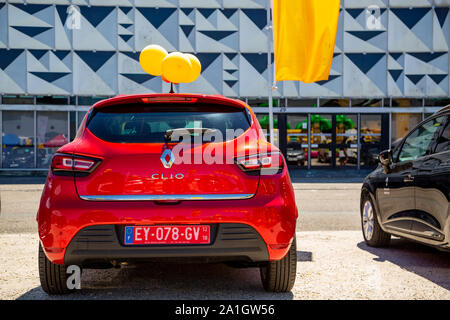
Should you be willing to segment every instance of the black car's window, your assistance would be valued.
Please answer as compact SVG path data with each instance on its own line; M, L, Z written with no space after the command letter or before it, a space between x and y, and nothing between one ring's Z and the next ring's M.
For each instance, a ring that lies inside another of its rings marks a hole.
M239 130L241 133L249 128L250 124L247 115L243 109L228 106L197 104L194 106L179 104L164 104L158 105L130 104L128 105L112 106L96 109L90 118L87 127L92 133L101 139L109 142L136 143L160 143L166 141L164 137L167 130L175 129L205 128L218 130L225 141L227 134L227 130ZM217 137L213 135L212 139L214 142Z
M425 123L419 127L414 130L406 139L403 144L398 157L398 161L410 161L426 155L429 151L430 145L436 133L441 125L446 119L446 117L439 117L431 120Z
M450 117L448 117L447 125L446 126L442 132L442 135L438 138L434 152L437 153L446 151L450 151Z

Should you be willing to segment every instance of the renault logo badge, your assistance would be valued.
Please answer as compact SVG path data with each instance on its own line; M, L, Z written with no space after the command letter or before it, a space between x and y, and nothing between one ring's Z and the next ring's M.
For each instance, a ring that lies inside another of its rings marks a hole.
M171 168L175 160L175 158L171 150L170 149L166 149L162 154L160 158L160 159L162 163L165 168Z

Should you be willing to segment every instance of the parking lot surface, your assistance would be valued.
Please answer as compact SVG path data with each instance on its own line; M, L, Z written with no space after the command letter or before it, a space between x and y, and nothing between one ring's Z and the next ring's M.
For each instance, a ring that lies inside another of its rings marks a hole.
M0 184L2 207L0 218L0 299L196 299L450 299L450 254L400 239L394 238L390 247L377 249L368 247L364 244L360 230L359 209L359 197L360 183L294 183L296 199L300 214L297 230L297 280L292 293L276 294L265 293L261 286L258 269L236 269L220 264L205 265L189 264L152 264L132 265L119 269L97 270L84 270L82 278L82 290L62 297L51 297L45 294L40 287L37 266L37 255L38 239L36 229L35 216L42 188L42 184Z

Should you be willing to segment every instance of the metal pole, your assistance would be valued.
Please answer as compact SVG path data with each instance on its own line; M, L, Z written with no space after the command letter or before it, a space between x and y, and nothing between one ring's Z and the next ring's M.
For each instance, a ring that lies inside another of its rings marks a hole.
M389 139L389 149L391 149L392 145L391 141L392 133L392 112L389 112L389 133L388 131Z
M358 113L357 118L357 170L360 170L361 154L361 115L362 114Z
M0 168L2 168L3 164L3 142L2 138L3 134L3 110L0 109ZM0 103L1 105L1 100Z
M311 168L311 131L312 133L311 124L311 115L312 114L308 113L308 128L307 126L308 134L307 136L308 140L308 170L312 169Z
M268 100L269 116L269 123L270 143L274 144L274 138L273 117L273 106L272 83L272 69L271 67L272 63L271 59L272 51L272 35L273 29L271 19L271 14L272 2L271 0L267 0L267 24L266 28L267 32L268 50L267 55L267 61L268 83L268 96L269 102Z
M79 116L79 112L77 109L75 112L75 129L76 127L75 133L75 137L78 131L79 122L78 118Z
M34 133L34 141L33 145L34 149L34 168L37 168L37 114L36 107L34 104L33 116L34 126L33 131L34 129L33 135Z
M70 142L71 142L70 129L70 110L65 112L67 112L67 141Z

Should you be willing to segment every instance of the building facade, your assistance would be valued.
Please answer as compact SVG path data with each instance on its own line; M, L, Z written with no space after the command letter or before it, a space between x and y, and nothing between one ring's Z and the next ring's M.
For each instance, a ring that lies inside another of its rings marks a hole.
M0 86L1 170L46 170L54 150L72 139L79 124L92 103L101 99L119 94L169 92L169 86L156 77L144 73L138 62L140 50L150 43L160 44L169 51L194 52L202 64L202 74L194 83L176 85L175 91L219 94L247 101L257 113L263 127L268 127L267 111L268 81L268 34L267 0L2 0L0 4ZM449 91L450 0L342 0L330 79L311 84L293 81L279 82L274 92L276 141L293 164L307 168L348 166L357 168L374 165L374 155L383 148L388 148L425 117L450 103ZM304 153L305 161L297 160L298 153Z

